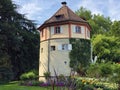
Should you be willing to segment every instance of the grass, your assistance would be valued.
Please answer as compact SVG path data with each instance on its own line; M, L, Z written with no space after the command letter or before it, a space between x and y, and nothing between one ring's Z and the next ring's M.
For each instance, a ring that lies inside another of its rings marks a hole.
M6 84L0 85L0 90L50 90L50 87L46 87L32 86L20 86L18 82L16 81L12 82Z

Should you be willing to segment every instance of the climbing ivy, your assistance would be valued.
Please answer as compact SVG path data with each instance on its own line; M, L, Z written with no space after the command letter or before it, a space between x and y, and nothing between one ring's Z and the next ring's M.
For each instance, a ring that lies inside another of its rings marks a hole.
M77 39L71 38L70 40L70 44L72 44L72 49L70 53L69 52L70 62L70 67L74 69L80 68L79 67L79 66L83 67L87 67L90 63L91 50L90 45L90 40L84 39Z

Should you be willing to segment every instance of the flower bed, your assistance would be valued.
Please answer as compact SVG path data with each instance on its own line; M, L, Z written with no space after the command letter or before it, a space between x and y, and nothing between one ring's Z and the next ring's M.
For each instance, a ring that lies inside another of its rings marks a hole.
M117 84L113 83L103 82L97 79L91 78L78 78L77 81L78 87L79 85L82 89L83 87L83 90L87 90L84 88L89 88L89 90L93 90L93 89L98 90L98 89L103 90L117 90ZM90 89L90 88L91 88L92 89Z

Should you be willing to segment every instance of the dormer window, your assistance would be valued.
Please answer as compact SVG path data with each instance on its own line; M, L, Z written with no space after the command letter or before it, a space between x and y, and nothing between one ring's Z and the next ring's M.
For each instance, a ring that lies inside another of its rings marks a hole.
M55 16L57 20L61 19L65 16L62 14L58 15Z
M81 27L80 26L76 26L75 29L76 34L77 33L81 33Z

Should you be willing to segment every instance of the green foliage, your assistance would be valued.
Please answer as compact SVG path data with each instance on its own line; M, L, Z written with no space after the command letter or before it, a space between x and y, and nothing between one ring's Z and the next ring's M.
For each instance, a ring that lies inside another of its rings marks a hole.
M4 64L4 67L8 67L9 64L9 68L13 74L14 78L15 79L17 80L22 73L27 72L34 68L34 69L38 69L39 47L39 34L36 30L35 25L33 22L34 21L29 20L23 15L17 12L17 5L12 2L12 0L0 0L0 63L3 62L5 62L1 64Z
M82 7L74 13L78 14L77 15L86 20L88 20L92 18L92 16L91 11L90 11L83 7Z
M36 79L37 75L33 72L31 71L26 73L25 73L20 76L20 79L23 80L31 80Z
M117 87L114 86L113 83L109 83L100 81L100 80L93 78L85 78L81 77L83 78L77 78L76 80L77 90L117 90Z
M112 22L109 17L104 17L104 16L99 14L97 15L93 14L95 15L92 15L91 11L86 9L86 8L81 7L80 9L75 12L76 14L82 18L86 19L86 21L88 21L92 29L91 32L91 36L93 36L97 34L103 34L108 33L108 30L109 32L112 24Z
M70 67L76 70L81 67L87 67L90 63L90 40L82 39L72 39L74 38L70 39L70 43L72 44L72 48L73 48L70 53L69 55L70 57Z
M76 11L76 14L81 17L87 17L87 19L86 19L89 23L91 27L92 28L91 33L93 48L93 56L98 56L98 60L100 62L99 60L111 61L116 62L120 62L120 21L111 21L109 17L104 17L106 16L98 14L96 15L97 14L92 15L90 11L82 7L80 9Z
M94 64L91 64L89 68L87 69L86 73L88 77L92 77L93 79L93 77L97 78L101 77L100 72L100 68L98 63Z
M113 35L120 38L120 21L114 21L111 27L110 34L111 35Z
M120 46L119 39L117 37L111 36L102 35L100 34L101 35L97 35L92 39L93 51L93 55L96 56L97 54L98 58L98 61L101 62L100 60L104 60L106 62L110 61L119 62L120 58Z
M120 64L114 64L113 69L114 67L113 71L113 75L111 79L113 83L114 82L118 84L118 90L120 90Z
M106 78L111 76L111 75L113 72L112 64L109 62L107 63L101 63L100 68L101 72L101 76L103 77L107 77Z
M109 30L110 32L110 26L112 23L109 17L105 17L102 15L101 15L97 14L99 15L94 15L93 20L96 24L97 27L98 25L98 30L96 29L97 31L98 32L93 34L103 34L108 32Z
M49 72L45 72L44 75L47 80L50 76L52 74Z
M101 63L91 64L89 68L87 70L87 76L92 77L101 78L105 77L106 79L111 77L111 76L113 72L113 64L110 62L106 62L108 63Z

